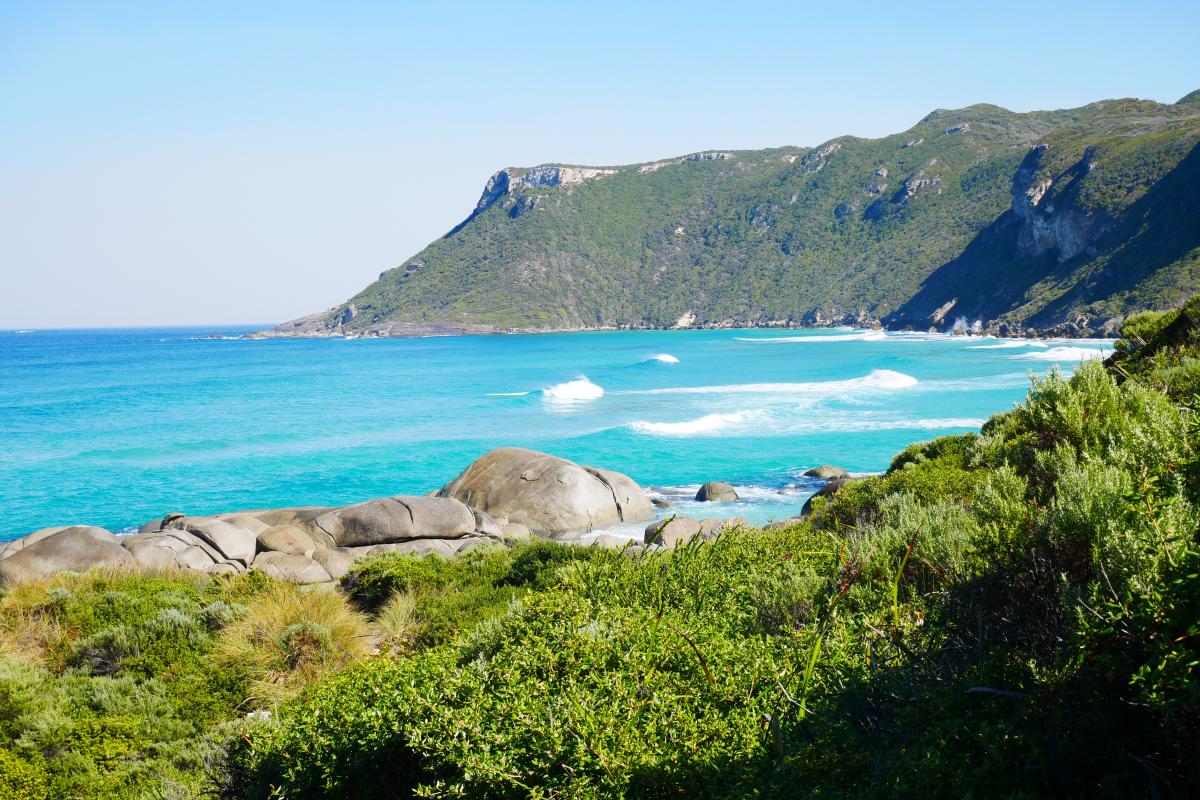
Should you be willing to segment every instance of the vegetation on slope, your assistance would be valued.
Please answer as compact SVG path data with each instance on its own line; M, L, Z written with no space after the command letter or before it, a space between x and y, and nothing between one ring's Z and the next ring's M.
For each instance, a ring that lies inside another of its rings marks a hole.
M330 312L319 325L348 332L368 331L390 322L428 323L441 321L523 328L672 325L691 312L697 324L809 323L880 318L892 326L947 327L958 318L1045 328L1084 316L1086 330L1099 330L1109 318L1178 304L1200 285L1200 106L1187 101L1172 105L1114 99L1071 110L1017 114L989 104L932 113L908 131L874 141L842 136L817 148L789 148L721 153L625 167L577 182L519 181L528 170L512 169L497 174L504 192L486 192L480 208L464 223Z
M850 485L803 524L781 531L741 530L644 558L604 552L558 566L550 583L509 604L505 613L403 658L370 660L317 685L234 745L224 787L227 797L364 797L1127 796L1188 796L1200 789L1195 748L1200 707L1199 433L1190 385L1163 376L1196 358L1192 305L1180 311L1132 318L1112 370L1087 362L1069 379L1057 375L1035 382L1024 405L991 419L980 434L939 439L902 452L885 475ZM444 589L461 580L462 569L435 562L433 582Z

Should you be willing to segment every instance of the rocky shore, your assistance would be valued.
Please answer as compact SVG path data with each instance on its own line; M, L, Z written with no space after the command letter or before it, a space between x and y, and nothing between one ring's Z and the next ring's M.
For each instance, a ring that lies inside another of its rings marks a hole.
M77 525L46 528L0 546L0 587L63 571L81 572L94 567L163 570L190 570L216 575L257 571L298 584L328 584L341 578L358 559L381 553L450 556L476 547L539 537L620 550L673 547L697 537L708 539L729 528L748 525L740 518L698 520L676 516L648 525L640 542L611 534L591 535L610 527L655 520L655 506L635 480L614 471L580 465L555 456L519 448L498 448L479 458L450 483L429 495L378 498L343 507L303 507L240 511L202 516L176 512L146 523L134 534L119 535L97 526ZM711 481L703 486L696 500L725 501L738 499L729 485ZM829 486L845 480L833 474Z
M885 326L877 318L861 314L847 314L835 317L798 320L742 320L730 319L711 322L689 320L685 323L668 326L645 324L559 328L505 327L496 325L443 320L419 323L390 321L357 326L347 324L356 316L353 304L287 322L273 328L245 334L245 339L308 338L416 338L442 336L497 335L698 329L703 330L751 329L816 330L837 327L854 326L891 332L913 332L973 336L995 336L1005 338L1058 338L1081 339L1113 338L1124 318L1080 318L1045 328L1028 327L1022 328L998 321L976 322L947 318L941 324L922 329L912 326Z

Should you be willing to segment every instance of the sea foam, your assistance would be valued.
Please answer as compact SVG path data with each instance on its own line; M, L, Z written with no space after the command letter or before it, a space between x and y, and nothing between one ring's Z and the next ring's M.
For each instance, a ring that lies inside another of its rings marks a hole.
M1015 341L1006 341L995 344L969 346L965 349L1015 349L1029 347L1046 348L1048 345L1043 342L1028 340L1017 340Z
M883 331L874 330L856 333L833 335L816 335L773 337L733 337L738 341L766 343L779 343L783 342L796 343L825 343L855 341L877 341L887 339L887 334Z
M879 369L859 378L819 382L752 383L709 386L658 388L642 390L631 390L628 394L789 394L819 396L865 390L895 390L909 388L919 384L916 378L893 370Z
M1036 352L1024 353L1013 358L1047 361L1080 361L1104 358L1106 354L1104 350L1100 349L1065 346L1059 346Z
M679 359L673 355L666 353L661 353L645 358L641 363L655 362L667 364L675 364L679 363Z
M678 422L658 422L636 421L630 425L631 429L640 433L668 436L691 436L715 433L746 421L752 414L748 412L733 412L731 413L712 413L696 419Z
M603 388L592 382L582 375L577 379L557 384L543 389L542 394L544 400L555 403L574 403L590 401L598 399L604 395Z

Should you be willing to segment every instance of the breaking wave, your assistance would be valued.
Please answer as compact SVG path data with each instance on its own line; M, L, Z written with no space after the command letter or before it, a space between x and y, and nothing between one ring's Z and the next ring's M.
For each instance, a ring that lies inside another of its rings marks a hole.
M675 364L679 363L679 359L673 355L666 353L660 353L646 358L640 363L646 363L655 362L667 364Z
M791 336L781 337L733 337L738 341L769 343L789 342L798 343L821 343L855 341L875 341L887 339L887 334L883 331L874 330L851 334Z
M630 390L629 394L790 394L820 396L864 390L893 390L909 388L919 384L916 378L896 371L881 369L859 378L819 382L774 383L757 383L686 387L675 387L640 390Z
M1021 354L1013 358L1047 361L1080 361L1104 358L1106 354L1104 350L1091 348L1061 346L1047 349L1042 351Z
M688 436L714 433L744 422L754 414L750 412L733 412L731 413L714 413L692 420L677 422L658 422L636 421L630 425L631 430L641 433L668 436Z
M542 390L542 396L544 400L554 403L571 403L584 402L598 399L603 396L604 392L603 388L593 383L585 377L580 378L551 386Z
M965 349L1013 349L1029 347L1046 348L1048 345L1043 342L1028 340L1017 340L1015 341L1007 341L995 344L969 346Z

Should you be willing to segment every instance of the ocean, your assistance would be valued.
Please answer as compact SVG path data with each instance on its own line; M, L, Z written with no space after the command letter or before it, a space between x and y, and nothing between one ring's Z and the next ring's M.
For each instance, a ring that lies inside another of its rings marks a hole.
M706 516L740 515L755 523L793 516L819 484L800 476L809 467L829 462L859 474L883 471L896 453L911 442L977 429L987 417L1024 399L1031 374L1071 368L1112 348L1107 342L1006 340L841 329L646 331L407 339L243 340L236 336L253 328L0 331L0 541L52 525L91 524L121 532L174 511L196 514L293 505L340 505L385 495L426 493L448 482L480 454L500 445L523 446L624 473L675 503L679 513ZM734 483L743 500L700 508L688 499L706 479Z

